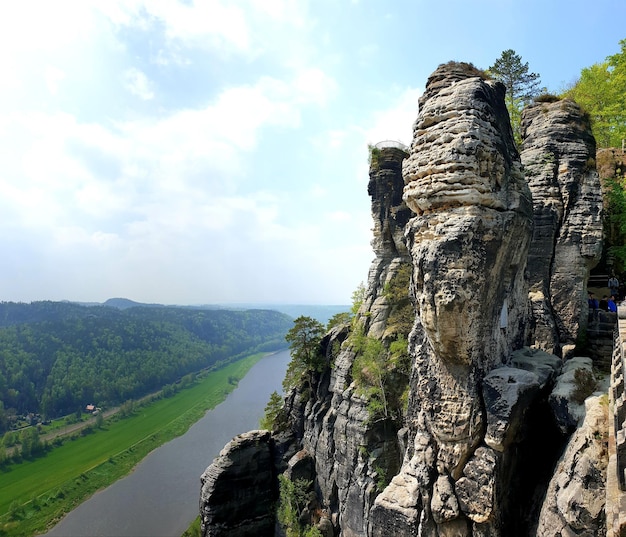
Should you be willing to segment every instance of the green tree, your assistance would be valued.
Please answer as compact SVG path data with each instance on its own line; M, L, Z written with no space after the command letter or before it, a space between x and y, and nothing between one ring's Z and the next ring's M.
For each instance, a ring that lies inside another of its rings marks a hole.
M624 176L611 179L607 181L608 191L608 204L606 212L606 218L611 241L609 249L610 254L616 259L618 271L624 271L626 268L626 173Z
M103 413L100 411L99 410L95 417L95 424L96 428L100 429L103 427L104 421Z
M590 115L594 137L600 147L621 147L622 140L626 139L626 39L620 41L621 51L614 55L609 56L605 61L583 69L577 82L564 92L563 96L573 99Z
M360 282L356 290L352 294L352 302L351 313L356 316L362 304L365 299L367 290L363 282Z
M260 421L260 427L271 431L275 429L276 421L283 407L283 398L279 395L277 391L273 391L265 408L264 415Z
M540 74L529 72L528 62L522 63L522 58L511 49L503 51L501 55L488 70L490 75L504 84L506 88L505 102L509 113L515 140L519 147L521 143L521 135L520 126L522 109L541 93L540 82Z
M286 537L322 537L321 532L314 526L301 522L300 515L309 504L312 487L312 481L301 478L292 481L283 474L279 475L279 502L277 512L277 517L280 524L285 531Z
M326 330L329 331L336 326L341 325L345 323L350 323L352 316L350 312L341 312L332 316L327 323Z
M294 321L294 325L288 332L284 339L290 344L291 358L282 387L287 391L299 383L304 373L308 371L320 371L323 365L323 357L321 354L320 344L321 340L324 335L324 325L312 318L307 316L300 316Z

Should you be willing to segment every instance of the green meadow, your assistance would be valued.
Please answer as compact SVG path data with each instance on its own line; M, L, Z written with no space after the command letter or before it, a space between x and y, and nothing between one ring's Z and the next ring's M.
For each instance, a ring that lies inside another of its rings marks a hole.
M259 352L210 373L171 397L157 400L136 409L132 415L123 419L104 422L104 427L90 434L70 440L39 458L0 468L0 536L27 536L43 532L93 493L129 473L139 461L155 448L182 434L208 410L220 403L235 388L237 383L264 354Z

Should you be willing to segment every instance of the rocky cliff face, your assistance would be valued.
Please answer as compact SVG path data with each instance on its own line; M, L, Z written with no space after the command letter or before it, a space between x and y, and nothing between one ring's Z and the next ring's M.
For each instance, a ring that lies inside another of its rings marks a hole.
M321 502L331 513L336 526L346 536L366 535L369 510L378 492L379 482L385 478L383 472L395 473L399 467L401 455L397 439L397 416L384 416L380 419L372 419L367 397L353 381L355 360L358 352L350 341L346 341L335 357L332 371L314 387L315 397L307 401L302 409L303 423L302 446L315 460L316 482L320 492ZM403 269L411 264L403 235L410 213L402 199L403 184L401 166L406 154L403 149L395 147L373 148L371 159L368 190L372 200L372 214L374 225L372 245L376 256L370 269L364 299L353 325L361 327L363 336L383 340L395 337L402 328L400 321L402 310L410 305L406 284L404 300L391 301L385 291ZM395 380L400 383L408 384L408 376L399 374ZM337 336L329 339L326 346L330 349L336 346Z
M530 293L534 323L531 332L531 343L552 353L567 355L573 348L580 331L587 326L586 287L590 271L599 261L602 251L602 199L599 179L595 167L595 142L588 119L577 104L569 100L552 102L539 102L525 108L522 118L523 149L521 156L527 180L533 196L534 229L528 262Z
M262 535L272 535L274 527L274 517L273 510L277 495L276 475L273 466L272 442L268 431L253 431L238 436L226 445L219 455L201 476L200 510L202 535L209 537L256 537Z
M512 430L487 435L483 380L488 373L508 360L512 350L522 346L527 290L523 276L532 226L531 198L513 140L504 101L504 86L483 79L479 73L465 64L450 64L440 67L429 79L415 126L411 154L404 164L405 200L417 216L411 220L406 230L413 263L413 290L416 300L416 321L411 335L410 353L414 360L408 416L409 444L400 473L377 499L371 522L373 535L388 535L390 520L404 529L393 528L396 535L476 534L500 532L506 465L503 452L516 436ZM511 374L509 383L519 385L515 398L520 398L530 380ZM500 396L494 395L493 407L501 406Z
M591 163L582 158L593 146L582 126L569 136L564 125L576 113L567 102L568 117L556 106L526 114L526 157L533 181L542 173L540 201L533 201L513 139L501 84L485 79L482 73L468 64L451 63L439 67L427 81L409 153L400 147L374 147L371 153L369 192L372 198L375 253L361 307L351 323L333 328L321 343L328 367L307 376L307 381L287 395L282 430L273 432L268 442L270 474L300 475L313 482L317 499L302 512L301 522L316 525L324 536L517 537L532 535L539 523L544 535L577 534L579 524L562 511L569 494L602 473L601 465L577 464L590 445L574 439L567 479L554 480L540 519L541 502L565 439L577 419L576 409L552 390L562 369L562 357L551 354L577 334L582 308L572 299L567 303L562 286L572 284L578 293L596 254L594 234L599 213L592 208L597 195ZM226 485L231 467L227 457L203 475L202 511L206 537L223 521L214 496L234 497ZM563 139L549 151L559 164L548 169L538 165L551 140L558 140ZM277 485L275 476L267 489L264 479L248 497L268 496ZM580 514L591 513L596 528L602 527L597 502L590 501ZM549 271L539 267L541 247L548 253ZM252 526L265 518L256 511L247 520ZM538 312L546 310L551 316L542 327ZM533 263L530 295L526 261ZM532 217L538 218L540 232L533 234ZM536 348L523 347L530 333ZM248 527L239 520L234 535ZM571 308L572 312L554 313L556 307ZM272 534L267 525L258 535Z
M604 511L606 494L605 490L608 453L608 440L606 432L608 428L608 403L606 395L587 398L585 417L581 427L575 432L550 483L541 512L536 533L536 537L558 537L564 535L579 535L598 536L607 534L606 517Z

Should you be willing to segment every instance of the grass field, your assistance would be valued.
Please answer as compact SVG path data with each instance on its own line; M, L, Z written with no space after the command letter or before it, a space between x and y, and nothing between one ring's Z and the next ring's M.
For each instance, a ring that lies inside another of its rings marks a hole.
M264 354L260 353L247 357L209 374L188 388L167 399L161 399L140 408L130 417L105 424L104 428L84 437L69 441L40 458L12 465L0 471L0 536L27 536L43 532L90 495L130 472L141 459L158 446L182 434L208 410L221 402L236 386L232 379L240 380Z

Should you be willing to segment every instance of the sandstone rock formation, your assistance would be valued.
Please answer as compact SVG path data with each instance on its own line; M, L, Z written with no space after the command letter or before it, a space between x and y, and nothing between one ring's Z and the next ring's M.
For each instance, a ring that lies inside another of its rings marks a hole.
M588 118L576 103L567 99L560 101L535 103L524 110L521 123L523 142L521 157L533 198L534 229L528 262L530 293L534 322L530 344L560 356L565 345L565 355L572 350L581 330L587 326L587 292L586 285L590 271L599 261L602 251L602 199L599 179L595 167L595 143Z
M559 537L567 535L588 536L606 535L606 520L604 511L605 501L605 487L608 458L608 404L607 395L591 397L585 401L586 412L583 424L573 435L551 481L540 516L536 537Z
M504 100L504 86L484 79L478 71L465 64L449 64L439 67L429 79L415 126L410 158L404 162L405 200L417 216L411 220L406 230L413 263L413 284L417 306L415 326L411 335L410 351L415 361L407 419L411 448L406 452L402 469L377 500L370 520L372 535L389 535L389 519L403 527L396 535L422 535L448 534L467 535L480 532L496 535L501 529L501 494L502 454L485 444L484 403L480 388L485 375L508 360L511 350L522 345L527 293L524 273L532 223L531 199L513 139ZM458 500L458 509L435 512L432 502L440 503L433 485L449 479Z
M281 431L250 433L258 436L259 454L271 469L254 482L242 478L233 459L256 468L256 456L239 457L247 452L247 439L229 446L203 476L202 514L204 537L228 530L239 536L252 527L261 535L272 535L264 500L276 497L277 474L313 480L318 503L302 512L302 521L316 526L325 536L518 537L533 535L554 464L562 452L563 438L550 411L561 391L549 396L563 365L560 350L575 339L583 314L577 296L567 299L564 285L571 285L575 294L584 292L585 278L596 257L597 194L591 162L583 159L593 147L581 119L569 136L563 123L577 116L572 105L541 104L525 115L526 155L533 190L544 188L533 203L514 141L504 101L504 87L468 64L452 63L440 66L427 81L409 152L392 144L372 148L368 190L371 195L375 253L361 307L351 323L333 328L321 343L327 367L311 373L304 383L287 394ZM546 536L558 526L565 535L580 534L577 519L601 529L602 506L590 496L575 520L565 512L581 482L594 482L602 468L590 462L580 440L573 440L574 459L560 466L569 477L553 480L539 526ZM240 480L247 493L242 492L242 505L262 499L260 511L248 510L247 522L229 523L218 498L239 498L229 487L231 479ZM382 365L363 360L372 348L386 360ZM567 433L579 415L566 403ZM540 248L546 248L550 267L539 267ZM526 261L533 263L530 295ZM539 231L532 235L532 215L539 220ZM534 348L524 347L530 333ZM556 307L571 308L571 313L555 311ZM555 168L542 160L559 162Z
M274 524L274 504L277 498L276 476L274 475L270 433L266 431L253 431L237 436L223 448L219 455L201 476L200 514L202 535L206 537L254 537L273 534Z
M316 482L320 492L321 503L331 511L336 524L346 537L366 535L369 510L378 492L378 483L385 477L380 475L383 470L393 474L399 466L401 455L396 434L398 427L392 418L377 420L371 420L367 400L353 381L353 367L357 352L347 341L334 359L334 368L315 386L316 396L307 402L302 412L303 426L302 445L315 458ZM400 147L383 147L372 149L368 190L372 200L372 215L374 223L372 246L376 256L370 268L365 296L356 320L364 335L379 339L394 338L402 328L402 313L407 309L412 310L409 299L407 282L404 299L391 301L386 290L403 268L409 266L410 260L403 233L410 214L402 199L403 182L401 169L402 161L408 154ZM336 339L330 338L326 347L333 348ZM397 383L408 383L408 377L398 378Z

